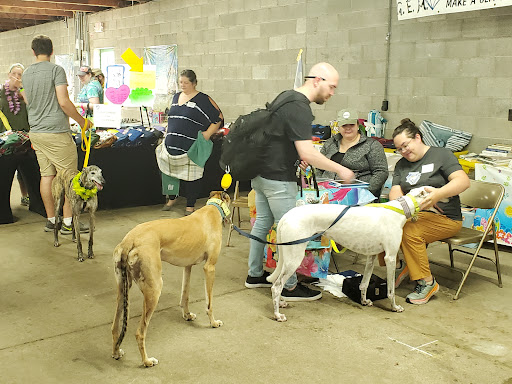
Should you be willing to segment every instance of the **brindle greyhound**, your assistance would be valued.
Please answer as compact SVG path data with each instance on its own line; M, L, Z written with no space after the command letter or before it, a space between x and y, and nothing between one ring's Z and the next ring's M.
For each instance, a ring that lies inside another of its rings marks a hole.
M84 261L80 233L79 217L82 210L88 210L90 215L90 230L88 248L88 258L94 258L93 247L93 237L95 221L95 214L98 204L96 192L102 189L105 182L101 170L98 166L92 165L87 167L80 173L76 170L64 170L58 171L56 176L52 182L52 194L54 199L56 216L58 216L63 207L66 196L70 204L72 212L72 221L73 229L72 238L77 241L78 261ZM59 247L58 233L59 226L55 224L54 231L54 246Z

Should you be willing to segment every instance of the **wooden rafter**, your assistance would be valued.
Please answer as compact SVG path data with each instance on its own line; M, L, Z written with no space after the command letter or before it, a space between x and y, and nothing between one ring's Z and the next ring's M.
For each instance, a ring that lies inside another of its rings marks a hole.
M73 17L73 12L79 12L92 13L109 9L120 8L147 2L152 0L141 0L137 1L127 0L0 0L0 32L10 30L57 20L66 17Z
M0 5L0 14L11 15L12 18L17 18L21 15L25 15L29 18L33 18L33 16L44 16L48 18L52 16L59 17L72 17L74 12L62 10L57 10L41 9L31 8L13 7Z
M98 7L80 4L70 4L50 2L30 1L8 0L0 0L0 6L6 7L19 8L29 11L32 9L45 10L55 10L68 11L95 12L99 10Z

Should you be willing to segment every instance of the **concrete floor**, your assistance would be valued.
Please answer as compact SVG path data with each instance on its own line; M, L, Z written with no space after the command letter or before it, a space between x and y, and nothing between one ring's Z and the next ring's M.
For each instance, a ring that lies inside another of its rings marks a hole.
M441 291L425 307L406 304L404 298L413 288L412 283L405 283L397 290L398 302L407 309L402 313L391 313L388 300L377 301L374 307L364 308L347 298L339 299L326 292L320 301L294 304L283 310L289 320L284 324L272 320L271 289L245 289L244 282L247 272L248 240L234 233L231 248L224 247L218 263L214 291L215 316L224 322L224 327L211 329L205 311L202 267L193 268L191 291L191 310L199 315L195 322L184 322L178 305L182 270L166 264L163 269L164 287L160 302L151 322L147 339L148 354L159 359L159 366L143 369L134 336L141 312L142 296L136 286L130 292L131 311L127 334L123 345L126 355L119 362L111 358L111 325L115 302L115 283L111 252L125 234L138 223L165 217L181 217L185 202L180 201L173 212L162 212L159 205L98 212L94 260L76 262L76 245L67 237L61 236L61 247L53 248L52 234L43 232L44 219L20 206L16 185L13 189L13 210L18 219L17 223L0 226L0 312L0 383L10 383L322 383L512 383L512 308L512 260L510 252L502 252L503 288L498 289L492 263L482 260L477 262L458 301L451 300L460 275L434 266L433 271L441 285ZM341 269L364 270L364 261L340 254L336 258ZM437 243L428 249L434 259L447 260L446 246ZM385 277L384 268L377 267L375 273ZM460 256L459 260L466 262L467 256Z

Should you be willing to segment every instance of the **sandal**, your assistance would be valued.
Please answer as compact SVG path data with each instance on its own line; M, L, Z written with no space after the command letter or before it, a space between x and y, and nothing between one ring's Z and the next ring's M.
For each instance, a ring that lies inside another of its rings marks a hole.
M170 211L175 203L176 203L176 199L172 200L168 200L168 202L162 207L162 211ZM172 202L170 205L169 202Z
M191 211L189 208L191 207L186 207L185 212L185 216L191 215L195 210L193 207Z

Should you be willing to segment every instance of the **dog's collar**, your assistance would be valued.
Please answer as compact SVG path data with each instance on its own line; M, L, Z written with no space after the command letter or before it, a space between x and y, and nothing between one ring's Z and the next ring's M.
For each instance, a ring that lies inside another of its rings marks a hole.
M396 201L399 202L402 207L403 211L403 213L406 217L408 219L412 217L413 215L413 213L411 211L409 206L403 196L401 196L397 198Z
M82 173L83 172L79 172L72 180L72 187L76 194L82 198L85 201L97 194L97 188L95 185L93 188L89 189L86 188L81 185L79 180Z
M230 211L227 205L223 200L216 198L212 198L207 201L206 205L212 205L216 207L219 211L221 215L223 220L230 214Z
M413 196L410 194L405 195L410 198L413 203L414 207L414 212L411 213L411 217L413 218L417 217L418 214L420 210L420 207L417 201L414 196Z
M403 196L397 198L396 201L400 203L402 209L393 206L388 204L382 203L378 203L368 204L365 206L380 207L389 209L401 214L405 215L407 219L415 217L419 213L420 208L416 200L413 196L408 194L409 195L405 195L410 198L414 205L414 212L411 211L407 202Z

